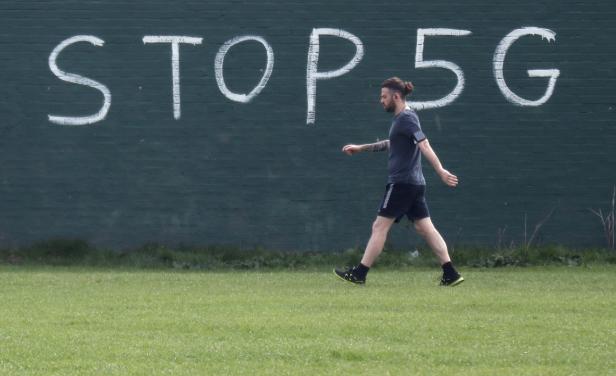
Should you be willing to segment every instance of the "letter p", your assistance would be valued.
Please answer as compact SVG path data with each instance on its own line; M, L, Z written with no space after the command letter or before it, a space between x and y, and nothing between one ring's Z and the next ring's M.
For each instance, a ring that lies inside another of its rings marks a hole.
M316 81L322 79L329 79L341 76L347 73L355 67L361 60L364 54L363 44L359 38L352 34L343 30L328 28L317 28L312 30L309 47L307 65L307 124L314 124L316 115L315 107L316 91ZM334 36L346 39L352 42L356 47L356 51L354 56L345 66L333 71L319 72L318 69L320 35L327 35Z

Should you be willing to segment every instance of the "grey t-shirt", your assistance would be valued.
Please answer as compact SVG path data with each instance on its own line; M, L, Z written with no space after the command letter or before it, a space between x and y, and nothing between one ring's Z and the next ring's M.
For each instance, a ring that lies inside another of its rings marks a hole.
M391 127L389 133L388 183L399 183L419 185L426 185L422 171L421 162L421 152L417 146L417 143L426 139L426 137L421 129L418 117L415 111L407 108L393 118Z

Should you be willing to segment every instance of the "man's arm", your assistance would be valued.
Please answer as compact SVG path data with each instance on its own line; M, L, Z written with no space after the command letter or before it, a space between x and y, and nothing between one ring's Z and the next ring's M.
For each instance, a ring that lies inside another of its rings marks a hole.
M342 151L349 155L364 151L369 151L376 152L385 151L389 150L389 140L385 140L370 144L356 145L352 144L346 145L342 148Z
M444 169L439 159L436 154L431 147L428 140L424 139L417 144L425 158L428 160L442 180L445 184L451 187L457 186L458 182L457 176L453 175L448 171Z

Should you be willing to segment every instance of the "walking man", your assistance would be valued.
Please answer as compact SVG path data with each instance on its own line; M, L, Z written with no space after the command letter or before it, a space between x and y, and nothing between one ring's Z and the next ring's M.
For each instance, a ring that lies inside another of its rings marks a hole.
M393 223L398 222L406 215L414 224L415 231L425 240L440 262L443 272L440 284L444 286L456 286L465 280L456 270L451 262L446 243L431 221L425 197L425 182L421 165L421 154L427 159L445 184L455 188L459 182L457 177L444 169L421 129L417 113L406 106L406 96L413 91L413 85L409 82L403 82L399 77L392 77L382 82L380 101L386 111L394 113L388 139L376 143L359 145L350 144L343 147L342 151L349 155L366 151L388 151L388 184L377 216L372 226L372 232L363 256L359 264L346 270L335 269L334 273L341 279L356 284L364 284L368 271L382 251L389 231Z

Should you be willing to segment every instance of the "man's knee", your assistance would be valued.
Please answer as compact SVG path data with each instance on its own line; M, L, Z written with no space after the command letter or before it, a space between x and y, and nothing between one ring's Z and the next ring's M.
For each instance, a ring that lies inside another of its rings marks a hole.
M373 223L372 226L372 233L375 234L381 234L385 233L386 234L391 226L391 222L377 218Z
M414 227L417 233L424 238L434 231L435 229L430 220L428 219L421 219L423 220L418 220L414 222Z
M414 223L414 227L417 234L422 237L425 237L426 233L426 232L423 227L419 225L416 223Z

